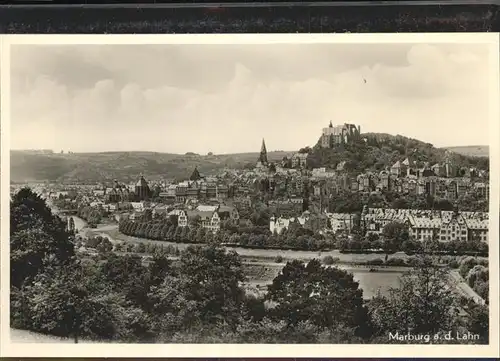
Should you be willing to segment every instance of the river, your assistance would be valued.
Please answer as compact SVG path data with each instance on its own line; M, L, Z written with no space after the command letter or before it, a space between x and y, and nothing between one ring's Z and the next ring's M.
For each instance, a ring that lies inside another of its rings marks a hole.
M78 235L83 236L81 237L85 236L87 228L87 222L79 217L77 216L68 216L73 219L75 227L75 229L78 231ZM53 213L58 215L65 212L59 209L49 200L45 201L49 207L52 211Z
M280 256L286 259L294 259L309 260L315 258L322 258L328 255L334 258L338 258L338 262L345 263L362 263L370 260L383 259L386 255L373 253L369 254L354 254L342 253L337 250L327 251L305 251L270 249L253 249L238 247L224 247L228 250L236 251L240 256L248 258L267 258L272 259ZM161 241L129 236L119 233L117 225L104 225L92 230L93 233L108 238L112 243L123 242L141 243L161 245L172 245L182 250L193 244L185 243L178 243L166 241ZM399 252L390 256L404 259L409 258L405 253Z
M377 267L377 272L370 272L369 268L365 266L346 265L344 264L364 262L379 258L383 258L383 255L377 254L347 254L341 253L337 250L327 252L307 251L300 251L268 249L250 249L238 247L226 247L226 249L235 251L243 258L249 259L256 258L273 258L280 256L286 259L294 259L309 260L315 258L321 258L327 255L337 258L339 263L338 267L350 272L363 290L364 298L371 298L379 292L383 294L387 292L390 288L397 288L400 284L400 278L406 269L393 267L385 268ZM72 216L79 235L84 236L90 233L106 237L113 243L126 241L136 243L148 243L162 245L172 245L182 250L191 245L191 244L158 241L135 237L127 236L118 231L118 226L114 224L102 225L95 229L91 229L87 228L87 223L79 217ZM453 282L462 294L471 298L478 303L484 303L484 300L475 293L459 276L452 274ZM270 283L271 279L264 280L253 280L248 283L251 285L261 287ZM390 256L404 259L408 257L406 254L400 252ZM261 265L266 266L265 261L259 261L254 265ZM280 265L268 263L269 267L275 267ZM56 209L54 213L60 213Z

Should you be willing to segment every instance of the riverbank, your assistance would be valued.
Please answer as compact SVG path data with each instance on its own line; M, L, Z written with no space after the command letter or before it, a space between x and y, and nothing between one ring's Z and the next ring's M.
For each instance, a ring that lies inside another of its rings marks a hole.
M376 254L358 254L342 253L338 250L326 251L310 251L290 250L268 249L254 249L239 247L224 247L228 250L235 251L243 258L248 258L262 260L273 260L279 257L285 260L291 260L296 259L304 261L309 261L313 259L320 259L326 256L330 256L336 260L336 263L352 265L360 264L364 265L368 262L383 259L386 255ZM108 238L112 243L123 242L151 244L177 247L180 251L194 244L182 243L178 243L167 241L160 241L130 236L120 233L117 225L99 225L96 229L91 229L91 233ZM405 260L410 257L402 252L398 252L390 256L390 258L399 258Z
M356 254L342 253L337 250L325 252L266 249L253 249L238 247L226 247L226 249L238 252L248 272L250 280L247 287L254 286L264 290L266 287L285 265L287 261L296 259L307 262L313 259L321 259L326 256L330 256L335 259L335 266L351 272L364 291L364 298L370 298L378 292L384 292L390 288L398 288L400 277L411 268L407 267L384 265L367 265L367 262L382 259L383 255L377 254ZM89 228L84 220L76 216L72 216L80 235L85 236L101 236L106 237L114 244L123 242L151 244L166 246L170 245L182 250L194 244L159 241L124 235L120 233L116 224L102 224L94 229ZM450 280L462 295L472 299L477 303L484 304L484 300L471 288L456 271L452 270L450 274ZM389 259L396 258L406 261L410 257L401 251L390 256ZM257 270L251 271L251 267ZM275 261L280 258L280 262Z

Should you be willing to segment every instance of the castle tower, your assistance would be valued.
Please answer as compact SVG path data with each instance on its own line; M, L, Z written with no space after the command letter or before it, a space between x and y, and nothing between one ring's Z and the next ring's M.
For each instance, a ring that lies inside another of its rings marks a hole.
M267 151L264 139L262 141L261 149L259 157L259 163L265 166L269 165L268 164L267 153Z

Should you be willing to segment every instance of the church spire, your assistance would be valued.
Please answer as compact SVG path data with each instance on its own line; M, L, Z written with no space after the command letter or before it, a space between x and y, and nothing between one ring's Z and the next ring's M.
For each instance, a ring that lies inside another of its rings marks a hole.
M268 163L267 155L267 151L265 143L265 141L263 138L261 148L259 159L259 160L262 165L267 165Z
M333 127L332 122L330 119L329 128L332 128Z
M199 172L197 168L197 166L195 166L195 167L192 174L191 173L190 180L192 181L196 181L200 179L201 177Z

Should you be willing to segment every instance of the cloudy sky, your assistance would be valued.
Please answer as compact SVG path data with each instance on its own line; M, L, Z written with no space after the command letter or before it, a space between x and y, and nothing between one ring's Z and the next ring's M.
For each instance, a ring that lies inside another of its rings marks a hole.
M381 132L408 136L432 143L437 146L476 145L488 144L488 47L477 44L431 45L397 44L274 44L265 45L12 45L11 50L11 143L12 149L29 149L44 148L77 152L86 151L144 150L161 152L184 153L190 151L200 153L224 153L258 151L263 137L269 150L293 150L315 143L331 119L334 124L348 122L360 125L362 132Z

